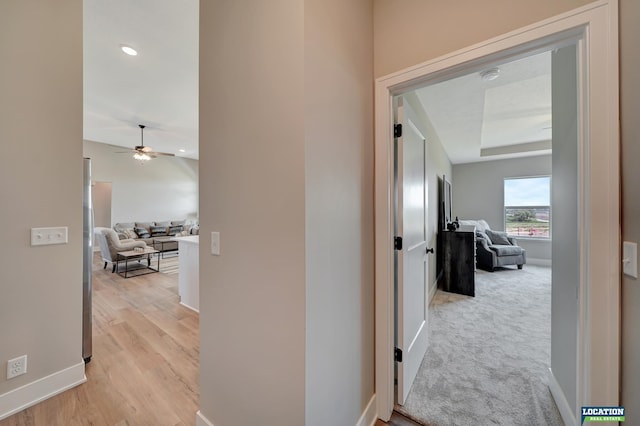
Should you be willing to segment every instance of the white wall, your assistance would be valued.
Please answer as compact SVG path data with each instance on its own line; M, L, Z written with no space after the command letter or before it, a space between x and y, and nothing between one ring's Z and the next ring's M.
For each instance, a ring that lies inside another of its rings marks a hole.
M435 291L437 274L437 258L438 254L437 239L439 230L438 225L439 202L438 191L438 177L442 178L443 175L450 179L452 175L452 165L432 124L422 105L414 92L403 95L416 113L421 123L421 127L426 133L427 162L426 167L428 195L427 203L428 215L428 219L427 240L429 248L434 248L434 254L427 256L429 273L428 282L430 292Z
M452 194L453 194L452 213L453 217L457 216L461 219L485 219L493 230L504 230L504 178L531 176L551 175L551 155L533 157L462 164L453 165ZM551 261L551 241L527 239L520 237L517 241L527 252L527 260L538 259ZM555 229L551 231L555 234Z
M117 154L127 150L126 148L84 140L84 156L92 159L92 181L112 182L111 225L120 222L181 220L187 218L196 219L198 210L198 161L180 157L165 157L161 156L144 163L134 160L130 154Z
M640 168L637 163L640 156L640 144L638 139L640 132L640 96L640 84L637 77L640 66L640 50L637 43L640 38L640 27L638 23L640 16L640 3L636 0L620 0L620 20L621 130L622 146L621 151L622 173L622 238L626 241L640 242L640 197L638 193L638 182L640 182ZM640 362L640 334L637 329L640 322L640 280L623 275L622 286L622 364L621 387L621 404L627 407L625 425L640 424Z
M373 248L373 177L372 4L367 0L345 1L339 0L308 0L304 2L305 128L306 268L306 400L305 425L355 425L374 393L374 311Z
M0 267L2 271L0 305L0 418L5 414L2 410L16 408L11 401L6 401L7 393L32 383L77 365L81 377L84 370L82 362L82 172L82 1L49 2L22 0L0 2L0 117L0 194L2 201L0 220L4 225L3 234L4 244L0 245ZM68 226L68 244L30 247L30 227ZM28 373L6 381L6 360L24 354L28 354Z

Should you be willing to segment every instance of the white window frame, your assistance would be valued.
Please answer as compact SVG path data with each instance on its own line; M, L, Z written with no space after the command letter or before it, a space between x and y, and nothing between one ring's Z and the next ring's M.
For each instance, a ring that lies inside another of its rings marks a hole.
M532 209L549 208L549 237L539 237L523 235L507 234L518 239L529 239L537 241L551 241L552 237L551 219L552 215L551 196L551 186L552 184L551 175L529 176L507 177L503 178L503 213L504 231L508 233L507 222L507 217L506 213L508 208L517 209ZM505 184L507 180L529 179L542 178L549 178L549 205L515 206L506 206L506 197Z

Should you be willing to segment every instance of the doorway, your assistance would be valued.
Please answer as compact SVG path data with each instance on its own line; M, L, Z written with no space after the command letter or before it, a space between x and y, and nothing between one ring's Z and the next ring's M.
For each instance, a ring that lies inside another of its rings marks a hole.
M99 227L105 227L110 228L112 224L111 215L112 187L111 182L94 182L92 190L92 199L94 214L94 226Z
M383 421L389 418L393 407L393 320L394 316L392 276L393 271L392 214L389 201L392 188L391 97L425 84L480 70L489 64L571 44L578 46L579 89L577 93L579 104L577 133L579 160L577 171L578 197L576 232L578 236L577 248L579 263L578 305L574 364L576 381L573 398L576 402L574 408L563 398L565 392L573 391L556 383L549 384L564 418L575 419L584 400L617 406L618 396L619 306L619 240L618 232L619 208L617 66L615 27L610 21L617 20L617 15L610 12L608 4L598 4L577 12L569 13L452 54L377 80L376 85L376 161L375 189L376 193L376 389L378 414ZM605 254L600 251L597 259L595 247L609 247L610 251ZM595 322L608 325L600 328L594 327Z
M552 121L557 130L576 125L571 113L563 114L556 98L553 109L565 122L552 119L552 89L576 87L575 67L562 75L551 76L566 48L575 63L575 44L555 51L546 51L516 60L486 65L486 69L413 90L400 96L413 104L425 132L429 153L425 178L429 187L441 187L442 196L429 197L430 215L434 217L428 230L429 239L443 241L437 245L436 255L447 251L447 273L437 281L437 273L430 274L428 285L435 298L429 297L429 346L408 396L401 400L400 384L406 382L398 374L396 407L399 412L426 423L447 423L451 412L457 412L456 420L462 423L471 422L488 407L493 407L494 421L510 423L514 412L525 413L534 423L563 424L547 387L551 355L551 249L550 226L552 165L563 161L558 156L564 152L577 158L575 136L554 133L554 144L563 145L552 162L551 141ZM475 223L477 233L484 230L479 220L489 224L492 232L509 231L509 240L526 250L523 271L516 268L517 261L500 260L493 273L491 247L482 243L485 233L476 235L469 231L470 222ZM580 281L568 258L570 247L566 247L556 269L575 272L561 281L557 293L576 292L566 284ZM571 215L576 223L575 190L554 201L559 217ZM567 173L558 175L565 185L576 187L575 168L567 168ZM566 301L559 309L576 317L576 299ZM569 101L564 109L576 111L575 94L561 93ZM461 225L457 233L442 231L458 217ZM577 238L565 235L570 227L561 226L555 240ZM519 212L532 214L531 219L514 219L515 205ZM576 341L575 329L567 329L561 338ZM453 189L453 209L445 207L451 199L443 195ZM497 78L485 79L487 69L500 74ZM455 249L444 249L443 242L449 247L455 240ZM564 383L575 381L575 370L572 378L565 378ZM475 294L474 298L454 293Z

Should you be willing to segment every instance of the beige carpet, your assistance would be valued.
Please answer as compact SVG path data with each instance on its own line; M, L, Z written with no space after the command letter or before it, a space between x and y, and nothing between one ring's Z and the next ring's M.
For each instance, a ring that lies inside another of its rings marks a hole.
M404 406L396 408L402 413L424 424L431 425L536 425L564 425L547 386L547 375L550 362L550 309L551 269L546 267L526 265L523 270L505 268L492 273L479 270L476 275L476 298L437 291L429 313L429 348Z

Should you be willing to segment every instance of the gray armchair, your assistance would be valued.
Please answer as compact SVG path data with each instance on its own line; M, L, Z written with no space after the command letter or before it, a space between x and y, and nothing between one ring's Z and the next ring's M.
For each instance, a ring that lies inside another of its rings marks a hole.
M507 235L506 232L491 230L486 221L482 220L459 220L460 225L474 225L476 228L476 246L477 266L482 269L493 272L496 267L501 267L511 265L516 265L518 269L522 269L526 261L526 250L518 245L516 239Z
M112 228L96 227L94 229L95 239L99 247L104 264L103 269L106 269L108 263L112 262L112 273L116 271L117 265L117 252L132 250L136 247L146 248L147 244L143 241L131 239L126 239L120 240L117 233Z

